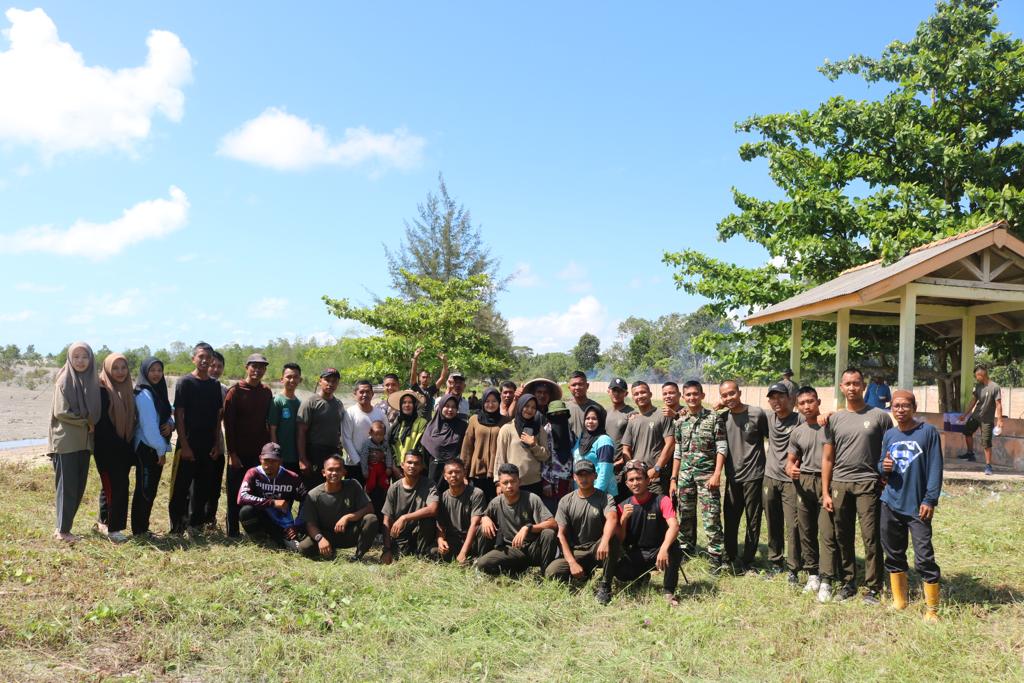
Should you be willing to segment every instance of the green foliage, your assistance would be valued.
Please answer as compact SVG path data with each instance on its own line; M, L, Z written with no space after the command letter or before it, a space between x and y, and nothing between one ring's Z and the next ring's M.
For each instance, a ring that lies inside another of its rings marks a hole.
M576 358L572 353L562 352L551 352L538 355L528 354L519 358L515 376L525 381L537 377L545 377L557 382L566 381L571 373L579 368Z
M624 341L615 343L603 357L611 373L636 378L644 377L661 381L673 378L689 378L714 379L706 376L706 367L711 358L722 351L717 335L733 334L733 325L723 316L716 315L709 307L703 307L690 314L669 314L652 321L632 316L619 324L618 333Z
M347 340L347 346L361 362L343 371L343 377L354 380L363 377L378 377L387 372L400 371L407 366L414 349L423 346L426 357L432 358L446 352L452 367L476 377L492 377L510 367L511 357L486 331L465 322L475 320L485 306L485 294L491 287L490 278L485 274L472 275L467 278L442 281L404 271L404 275L419 293L410 300L390 296L369 307L356 307L346 299L323 298L330 312L340 318L358 321L378 331L378 335Z
M996 30L995 2L984 0L946 0L937 3L935 14L923 22L910 42L894 41L876 58L858 56L825 65L819 70L832 81L849 74L888 89L881 99L864 101L835 96L812 110L753 116L737 125L737 130L755 138L739 146L742 160L767 160L769 175L784 196L777 201L761 200L733 188L733 198L738 210L717 224L721 242L739 236L764 247L773 262L758 268L743 268L691 250L665 254L664 262L676 269L676 286L709 299L712 313L744 316L832 278L845 269L879 258L892 263L917 246L1000 218L1009 220L1015 232L1023 207L1024 144L1018 139L1024 126L1018 110L1024 95L1024 43ZM711 373L745 375L752 381L774 375L788 360L788 324L779 323L736 333L709 333L698 346L725 345L728 351L714 362ZM857 328L858 348L851 348L851 358L867 357L884 366L898 345L895 329ZM834 352L834 328L825 325L805 327L805 358L813 368L823 366ZM929 353L936 347L922 328L920 352Z
M571 353L579 369L585 372L592 370L600 361L600 342L599 338L588 332L582 335Z
M406 223L404 238L395 252L384 246L393 287L409 302L428 294L418 284L418 277L443 282L483 275L488 276L488 286L478 292L484 303L470 320L477 329L492 337L495 346L503 357L511 354L511 334L506 321L497 311L495 305L495 293L504 288L511 277L499 276L500 260L493 256L484 243L480 227L473 224L470 211L449 194L443 175L438 175L438 194L428 193L425 203L417 205L418 218Z

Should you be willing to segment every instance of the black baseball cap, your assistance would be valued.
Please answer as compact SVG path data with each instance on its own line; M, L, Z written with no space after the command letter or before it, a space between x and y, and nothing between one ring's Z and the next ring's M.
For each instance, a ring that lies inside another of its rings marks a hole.
M767 394L770 397L774 393L778 393L789 394L788 388L784 383L778 382L769 387Z
M611 380L609 384L609 389L623 390L623 391L628 390L628 386L626 380L620 377L616 377Z
M324 369L322 373L320 374L320 378L339 377L340 379L340 372L334 367Z
M596 468L593 462L586 459L582 459L575 462L573 469L574 473L596 473Z

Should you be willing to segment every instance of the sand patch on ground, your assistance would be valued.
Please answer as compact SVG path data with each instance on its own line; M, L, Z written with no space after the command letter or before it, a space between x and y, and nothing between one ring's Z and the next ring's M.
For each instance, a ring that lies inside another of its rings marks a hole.
M12 383L0 383L0 441L37 438L46 438L49 426L51 405L53 393L53 385L48 381L32 389Z

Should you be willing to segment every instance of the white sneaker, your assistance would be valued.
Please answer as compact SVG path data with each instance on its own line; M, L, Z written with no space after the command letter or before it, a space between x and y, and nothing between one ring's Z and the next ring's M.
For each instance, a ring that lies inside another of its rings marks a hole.
M821 581L819 575L809 575L807 582L804 587L803 590L804 593L808 593L817 592L821 585Z
M108 533L107 538L112 542L118 544L123 543L128 541L129 539L127 535L121 531L116 531Z
M286 539L284 542L285 550L298 553L300 549L299 545L299 541L294 539Z
M823 604L829 602L832 596L832 587L830 582L822 580L817 593L817 598L818 602Z

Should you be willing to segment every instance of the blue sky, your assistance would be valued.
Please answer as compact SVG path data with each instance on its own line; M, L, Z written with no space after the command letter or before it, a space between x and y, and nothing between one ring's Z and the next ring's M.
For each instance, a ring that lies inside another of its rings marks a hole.
M815 70L825 59L877 53L892 39L908 39L934 5L931 1L721 3L717 6L584 2L500 6L496 3L318 3L298 8L268 3L109 3L53 2L0 15L0 166L0 341L52 351L77 338L115 348L197 341L258 343L278 336L338 336L354 326L329 316L319 298L324 294L366 302L389 291L383 243L393 247L441 171L452 194L469 208L506 273L521 273L498 301L519 342L540 351L568 349L583 332L594 332L608 346L620 319L693 310L701 301L675 290L661 253L693 246L749 266L764 262L764 252L744 242L717 243L714 225L731 210L730 187L773 197L763 165L740 162L733 123L751 115L812 107L830 94L873 95L857 80L830 83ZM1011 3L999 10L1003 30L1024 35L1024 9Z

